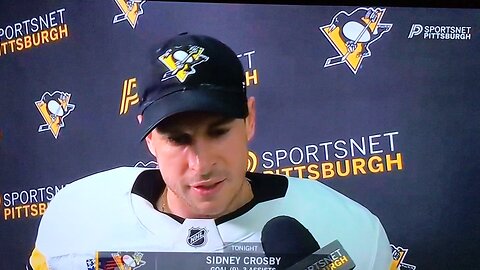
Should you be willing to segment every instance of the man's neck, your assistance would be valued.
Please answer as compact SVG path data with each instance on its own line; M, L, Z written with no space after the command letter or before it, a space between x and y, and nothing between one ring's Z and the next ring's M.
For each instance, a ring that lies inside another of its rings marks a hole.
M157 202L157 208L162 212L175 215L182 218L197 219L215 219L233 212L240 208L252 200L254 196L252 188L249 180L245 177L245 181L243 181L237 196L233 197L228 207L223 210L222 212L213 214L204 213L200 213L191 207L185 204L179 203L177 202L182 202L182 199L177 196L172 190L167 187L166 186Z

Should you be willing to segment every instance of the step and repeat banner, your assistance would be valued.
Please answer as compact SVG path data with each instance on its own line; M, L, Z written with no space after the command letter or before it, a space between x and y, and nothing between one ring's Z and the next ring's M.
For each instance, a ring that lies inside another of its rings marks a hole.
M252 4L185 3L115 0L98 1L39 1L24 5L4 4L0 18L0 80L2 87L0 102L0 241L0 269L23 269L33 248L38 224L50 201L65 185L82 177L119 166L156 167L144 144L139 142L136 117L139 90L144 84L150 51L163 40L183 32L213 36L228 44L244 64L248 94L255 97L257 106L257 131L250 145L248 169L252 171L288 175L324 183L362 204L379 217L389 237L395 261L390 269L478 269L476 258L469 252L478 249L480 151L479 144L480 120L480 55L480 10L470 9Z

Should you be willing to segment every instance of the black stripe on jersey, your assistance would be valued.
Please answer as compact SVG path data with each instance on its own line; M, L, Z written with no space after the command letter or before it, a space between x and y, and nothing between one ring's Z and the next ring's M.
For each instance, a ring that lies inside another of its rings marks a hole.
M247 172L246 177L252 181L250 181L254 197L252 200L235 211L223 216L216 219L215 222L218 225L233 219L242 215L246 213L252 209L256 205L263 202L275 199L284 197L287 191L288 187L288 180L285 176L268 174L254 173Z
M263 202L284 197L287 191L288 185L288 180L285 176L247 172L246 176L250 181L254 197L252 200L233 212L218 218L214 221L217 225L229 221L246 213L256 205ZM156 210L156 204L165 187L165 184L158 169L146 170L140 173L136 180L131 192L142 197L151 203ZM185 219L172 214L167 214L182 224Z
M132 193L142 197L151 203L156 209L156 203L165 188L165 184L162 179L159 169L153 169L151 170L146 170L141 172L137 177L132 189Z

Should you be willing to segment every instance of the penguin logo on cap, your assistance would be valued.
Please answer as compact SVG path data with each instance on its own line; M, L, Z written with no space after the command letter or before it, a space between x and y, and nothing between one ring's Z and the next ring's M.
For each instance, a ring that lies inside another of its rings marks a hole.
M182 84L189 75L196 73L195 66L204 62L210 58L207 56L201 53L205 50L202 47L189 45L186 49L184 46L177 46L171 49L169 49L163 54L158 57L158 60L164 64L169 70L163 75L162 80L163 81L176 77Z
M386 10L381 8L366 8L362 7L357 9L351 13L341 11L334 16L330 24L319 27L321 31L326 37L338 53L338 56L331 57L326 60L324 67L328 67L344 63L349 67L354 74L356 74L364 58L371 56L370 45L381 37L385 33L391 30L392 24L381 23L382 18Z

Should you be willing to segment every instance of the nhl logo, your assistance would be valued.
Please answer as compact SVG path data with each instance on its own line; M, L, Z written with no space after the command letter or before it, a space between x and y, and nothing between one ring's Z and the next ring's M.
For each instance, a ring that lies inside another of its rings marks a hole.
M206 228L191 227L189 230L188 236L186 240L188 245L197 248L205 245L207 241L206 236L207 236L207 232Z

